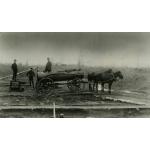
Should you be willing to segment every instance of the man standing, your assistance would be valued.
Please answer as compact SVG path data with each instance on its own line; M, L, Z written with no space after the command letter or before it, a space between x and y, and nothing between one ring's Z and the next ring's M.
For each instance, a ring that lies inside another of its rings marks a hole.
M29 68L31 69L27 72L27 75L29 79L30 86L33 86L34 89L34 80L35 74L33 70L33 68Z
M16 59L14 59L14 62L11 67L13 72L13 75L12 80L16 81L18 69L16 62Z
M49 57L47 59L48 62L47 63L44 71L49 73L50 71L51 73L52 68L52 64Z

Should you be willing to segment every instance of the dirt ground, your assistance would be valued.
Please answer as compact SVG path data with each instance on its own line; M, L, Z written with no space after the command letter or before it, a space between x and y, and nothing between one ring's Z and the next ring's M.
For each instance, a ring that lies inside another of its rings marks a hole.
M150 117L150 109L139 109L141 110L133 109L102 109L104 110L98 109L92 109L93 106L102 106L106 107L113 106L127 106L125 107L132 106L150 106L150 70L146 70L134 69L132 71L129 69L124 71L123 69L124 79L114 83L112 87L112 95L108 94L106 85L105 89L105 93L91 93L86 89L80 93L74 93L69 91L66 86L61 86L57 89L54 90L51 94L47 95L41 95L37 94L35 90L27 84L23 87L25 88L24 92L9 92L9 80L0 80L0 107L15 106L52 106L54 101L57 106L89 106L92 108L88 110L80 109L72 109L68 110L62 109L56 109L56 114L58 117L60 113L63 113L66 118L79 117L98 117L96 118L103 117ZM41 109L35 110L23 109L25 110L16 109L12 109L0 110L0 117L37 117L35 118L52 117L53 115L53 109ZM26 78L24 82L27 82Z
M93 110L92 107L97 106L105 106L103 107L110 106L127 106L125 107L132 106L141 105L143 104L138 104L137 100L137 96L139 99L139 96L135 94L133 99L133 93L132 96L132 100L130 94L124 92L118 91L113 91L112 95L109 95L107 91L104 93L100 93L102 92L96 93L90 92L87 90L83 91L79 93L70 92L65 86L62 86L57 89L53 90L50 95L39 95L33 88L28 85L24 86L25 90L22 92L10 92L9 89L8 82L6 87L5 85L4 87L4 82L0 87L0 106L5 107L12 106L53 106L53 102L55 102L55 105L62 106L82 106L86 107L90 105L91 109L86 110L78 108L79 109L56 109L56 116L59 117L59 114L63 113L66 119L67 118L78 118L97 117L95 118L104 117L131 117L144 116L139 113L137 113L136 109L114 110L116 109L110 110L109 109L103 110ZM32 117L37 118L53 117L53 109L49 109L49 110L41 108L41 109L36 110L22 109L24 110L16 109L12 109L0 110L0 117L15 117L20 118L24 117L28 118ZM123 98L124 93L124 98L125 99L120 99Z

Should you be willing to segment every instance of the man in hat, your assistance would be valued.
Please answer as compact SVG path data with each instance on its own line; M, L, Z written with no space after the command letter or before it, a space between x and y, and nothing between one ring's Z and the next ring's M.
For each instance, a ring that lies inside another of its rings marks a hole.
M14 59L14 62L11 67L13 72L13 75L12 80L16 81L18 70L17 64L16 63L16 59Z
M48 61L45 68L44 72L49 72L47 73L51 72L52 68L52 64L49 57L48 56L47 61Z
M33 68L29 68L31 69L27 72L27 75L29 79L30 86L33 86L34 89L34 80L35 74L33 70Z

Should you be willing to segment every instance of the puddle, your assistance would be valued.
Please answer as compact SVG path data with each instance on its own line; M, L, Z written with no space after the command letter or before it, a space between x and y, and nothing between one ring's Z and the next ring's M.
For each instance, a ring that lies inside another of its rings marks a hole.
M139 92L126 90L120 90L117 92L120 92L128 94L138 94L138 95L143 93L140 93L140 90ZM98 87L98 91L101 91L102 89L102 87L99 83ZM106 88L104 88L104 91L108 92L109 90ZM116 90L111 89L112 92Z
M126 90L122 90L121 92L129 94L139 94L141 93L137 92Z
M98 84L98 91L101 91L102 89L102 88L101 84ZM108 89L106 88L104 88L104 91L108 91ZM114 91L112 88L111 91Z

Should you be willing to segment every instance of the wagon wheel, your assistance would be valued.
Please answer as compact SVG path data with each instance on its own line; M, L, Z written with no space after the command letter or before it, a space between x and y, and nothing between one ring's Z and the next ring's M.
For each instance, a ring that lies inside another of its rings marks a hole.
M67 87L72 91L80 91L81 87L81 80L77 78L76 78L72 80L68 80L67 83Z
M37 92L43 94L47 94L53 90L54 88L54 83L52 79L48 78L45 78L41 79L38 83L36 88Z

